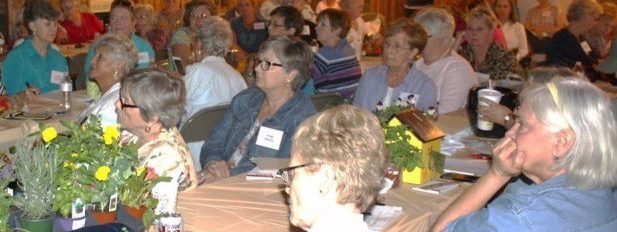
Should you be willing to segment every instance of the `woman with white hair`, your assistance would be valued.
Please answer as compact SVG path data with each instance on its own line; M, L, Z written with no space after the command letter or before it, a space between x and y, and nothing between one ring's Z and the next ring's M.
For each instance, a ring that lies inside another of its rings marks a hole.
M441 115L450 112L463 108L466 104L469 90L478 83L476 76L471 65L452 48L455 41L453 36L455 27L454 17L445 10L439 8L429 7L423 9L416 14L414 18L415 22L423 26L427 32L428 38L424 49L421 54L423 56L414 64L418 69L426 74L434 81L437 88L437 97L439 105L438 110Z
M204 20L204 26L200 28L196 35L196 48L202 50L202 57L197 57L198 62L188 67L186 76L184 78L187 88L187 98L186 111L182 121L186 122L192 115L205 108L223 104L228 104L236 94L247 88L246 84L240 73L233 68L225 61L224 57L231 46L233 38L233 33L229 23L223 19L217 16L212 16ZM193 155L195 160L199 160L199 156L202 142L190 143L189 147Z
M449 206L438 218L431 231L609 231L617 231L617 204L612 190L617 184L617 157L614 153L617 148L617 124L615 114L611 109L610 99L599 88L583 79L572 77L557 77L546 83L535 82L523 90L519 97L521 103L517 115L517 121L494 149L493 162L488 172ZM487 205L488 201L507 183L506 190ZM516 178L514 182L508 184L512 178Z

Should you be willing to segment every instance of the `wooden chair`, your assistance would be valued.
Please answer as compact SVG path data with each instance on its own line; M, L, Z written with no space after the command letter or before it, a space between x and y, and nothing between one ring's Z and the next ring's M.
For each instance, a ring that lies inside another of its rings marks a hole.
M223 118L225 113L230 105L225 105L215 106L206 108L199 111L190 117L180 128L180 132L184 139L186 143L194 142L203 141L208 138L211 132L220 122Z
M317 94L312 96L311 99L317 111L320 112L330 107L334 107L339 105L345 103L344 99L340 94L336 93L326 93L324 94Z

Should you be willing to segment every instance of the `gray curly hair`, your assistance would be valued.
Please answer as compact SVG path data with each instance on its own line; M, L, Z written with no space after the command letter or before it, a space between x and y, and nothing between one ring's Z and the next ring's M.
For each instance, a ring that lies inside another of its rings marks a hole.
M231 46L233 38L233 33L230 24L225 20L220 17L216 16L211 16L204 20L204 25L199 30L197 34L196 38L201 44L201 50L209 55L214 56L224 57L227 52Z

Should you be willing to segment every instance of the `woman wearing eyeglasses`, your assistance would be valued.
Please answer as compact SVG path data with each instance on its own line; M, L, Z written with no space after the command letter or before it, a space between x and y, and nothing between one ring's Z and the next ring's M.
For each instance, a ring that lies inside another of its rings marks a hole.
M172 55L176 57L180 57L183 64L187 66L195 62L199 61L194 59L195 47L195 36L198 31L204 24L204 20L208 17L216 14L216 10L209 0L193 0L186 3L183 20L184 27L183 27L176 31L172 37L170 44Z
M306 43L284 37L275 37L263 43L258 54L258 63L255 68L257 78L255 87L244 90L234 97L223 119L204 143L200 154L202 167L205 171L207 183L252 170L256 166L251 160L260 157L288 158L291 145L291 138L297 127L302 121L314 113L315 109L310 99L299 91L306 80L310 77L309 68L312 62L312 53Z
M329 109L304 121L298 128L293 138L292 153L289 168L283 169L281 176L287 185L286 191L289 196L290 218L292 224L308 231L369 231L362 214L374 201L380 189L384 176L388 154L382 129L377 118L368 111L348 105L343 105L338 107Z
M414 68L414 63L418 54L423 50L427 40L427 35L423 28L419 24L411 23L406 19L400 19L387 27L383 52L384 64L370 69L365 72L354 95L353 105L372 111L376 109L380 106L386 107L394 104L398 101L403 102L416 101L413 103L417 108L425 111L430 107L437 107L437 90L433 81L425 74L416 68Z
M155 51L160 51L166 49L167 44L169 40L170 35L167 30L160 28L155 25L155 19L154 9L151 5L147 4L136 4L134 10L136 18L136 34L145 39L150 43Z
M198 182L191 155L185 143L176 126L181 119L186 101L186 93L184 83L181 79L172 77L170 73L152 68L130 72L121 82L118 99L115 104L118 121L122 129L131 133L123 133L121 139L122 143L135 143L139 146L138 157L142 165L154 169L157 175L172 177L171 183L158 183L153 190L155 196L164 196L167 194L156 194L157 191L168 192L170 188L176 188L180 191L187 191L197 186ZM169 201L159 201L159 208L166 208ZM173 198L171 202L176 202Z
M449 206L438 218L431 231L617 231L617 203L612 189L617 185L617 159L615 155L617 136L617 125L615 113L611 109L611 102L602 90L585 80L572 76L554 78L547 83L536 82L525 88L519 97L521 103L517 115L517 121L493 150L493 162L488 172ZM506 189L490 203L485 205L504 185Z

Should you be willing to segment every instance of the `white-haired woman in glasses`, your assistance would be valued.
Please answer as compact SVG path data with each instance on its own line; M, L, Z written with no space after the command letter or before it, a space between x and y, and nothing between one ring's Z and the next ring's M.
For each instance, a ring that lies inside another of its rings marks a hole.
M276 37L263 43L258 54L258 64L255 69L257 75L256 88L249 88L237 94L233 99L223 119L204 143L200 153L202 167L205 171L206 182L210 182L249 171L256 166L251 160L258 157L288 158L291 145L291 138L300 123L316 111L310 99L299 90L310 76L309 69L312 62L312 53L307 44L302 41L290 39L286 37Z
M617 231L617 204L612 190L617 184L617 158L614 154L616 148L617 132L615 115L611 109L611 102L600 89L585 80L572 77L557 77L546 83L534 83L524 89L520 96L521 105L517 113L517 121L494 150L493 164L487 173L448 207L437 220L432 231L489 231ZM514 177L518 179L507 186L504 192L485 207L486 203L505 185Z

